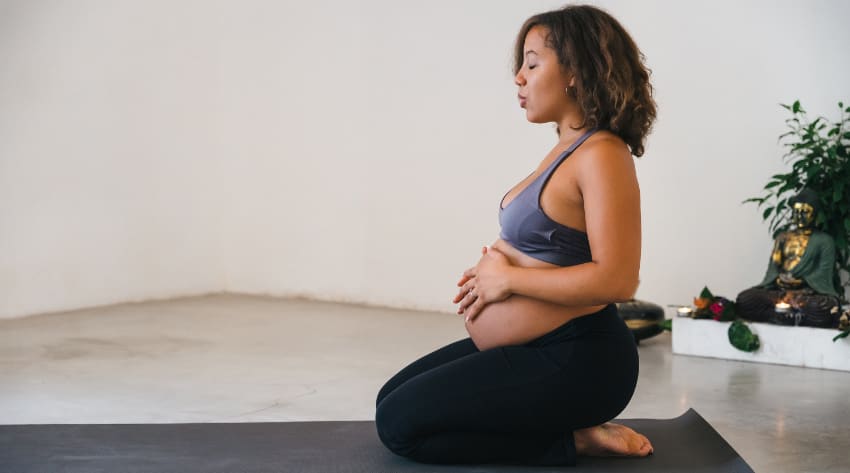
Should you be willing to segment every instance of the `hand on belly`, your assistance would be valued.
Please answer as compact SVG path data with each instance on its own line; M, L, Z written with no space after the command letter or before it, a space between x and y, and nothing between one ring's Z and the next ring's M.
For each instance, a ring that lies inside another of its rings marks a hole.
M479 351L502 346L525 344L562 325L571 319L600 310L604 306L590 307L570 307L514 294L504 300L486 305L472 321L466 322L465 327ZM540 261L523 254L502 240L499 240L492 246L507 255L513 266L534 267L553 267L554 265Z

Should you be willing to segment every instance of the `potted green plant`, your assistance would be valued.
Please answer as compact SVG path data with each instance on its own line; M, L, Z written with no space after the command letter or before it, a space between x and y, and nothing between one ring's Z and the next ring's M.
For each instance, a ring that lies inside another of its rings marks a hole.
M772 176L764 188L764 196L746 199L744 203L753 202L764 208L762 215L764 221L769 221L769 228L774 239L790 226L788 199L806 187L817 193L821 209L814 223L815 228L832 236L835 243L836 257L835 288L839 294L844 294L840 273L850 273L850 107L845 108L843 103L839 101L840 117L835 123L822 116L810 120L798 100L791 105L779 104L791 113L791 117L785 120L790 130L780 135L779 141L787 149L782 160L792 168L789 172ZM847 297L843 296L843 302L847 303ZM849 280L844 286L850 285Z

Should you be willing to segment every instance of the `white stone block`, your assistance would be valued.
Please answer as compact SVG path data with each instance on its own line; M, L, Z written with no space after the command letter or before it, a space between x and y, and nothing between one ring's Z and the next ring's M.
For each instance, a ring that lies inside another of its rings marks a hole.
M753 333L759 336L761 347L752 353L739 350L730 344L728 337L728 328L732 322L720 322L712 320L677 317L673 320L672 341L673 354L679 354L736 360L837 370L850 371L850 336L833 342L832 339L841 332L835 329L789 326L782 326L770 324L746 322Z

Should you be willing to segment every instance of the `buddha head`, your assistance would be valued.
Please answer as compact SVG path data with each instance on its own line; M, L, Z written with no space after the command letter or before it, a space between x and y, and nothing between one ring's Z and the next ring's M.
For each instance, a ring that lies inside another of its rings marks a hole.
M816 193L810 189L803 189L799 194L789 199L788 204L792 206L792 212L791 221L793 229L806 229L812 227L818 207L818 197Z

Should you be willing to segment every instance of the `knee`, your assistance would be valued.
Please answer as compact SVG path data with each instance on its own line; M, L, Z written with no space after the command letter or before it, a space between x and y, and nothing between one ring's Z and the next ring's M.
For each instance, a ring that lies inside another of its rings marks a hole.
M392 390L390 386L391 380L384 384L384 385L379 391L376 398L376 409L380 405L383 400Z
M410 457L414 449L414 443L408 434L406 434L401 427L405 424L389 403L385 402L379 402L376 412L375 419L376 428L378 436L382 443L391 451L396 454L401 456Z

